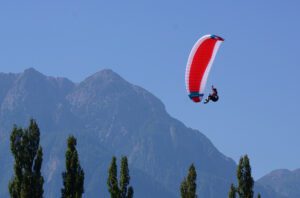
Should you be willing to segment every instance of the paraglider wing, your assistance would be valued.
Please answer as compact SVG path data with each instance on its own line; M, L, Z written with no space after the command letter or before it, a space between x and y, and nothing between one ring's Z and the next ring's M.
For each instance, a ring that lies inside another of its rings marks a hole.
M191 51L189 56L188 61L186 68L186 74L185 78L186 82L186 87L190 98L195 102L201 102L202 98L204 95L204 91L209 73L220 44L225 40L219 36L211 35L205 35L198 40L193 47Z

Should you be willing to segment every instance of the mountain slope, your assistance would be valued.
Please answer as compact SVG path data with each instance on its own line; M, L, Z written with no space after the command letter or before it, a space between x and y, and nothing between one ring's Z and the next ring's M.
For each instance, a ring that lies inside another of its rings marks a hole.
M260 179L257 182L264 186L265 186L272 189L279 194L286 197L291 198L299 198L300 196L300 169L299 169L292 171L285 169L279 169L281 170L276 170L264 176Z
M7 197L7 187L8 181L12 174L12 159L9 149L9 135L13 124L27 126L28 120L32 117L38 121L42 133L41 141L44 151L43 174L45 178L45 197L59 197L60 189L62 185L61 174L64 168L64 154L66 147L66 139L69 134L74 134L78 140L78 149L81 162L86 174L85 185L85 197L108 196L106 185L107 171L112 156L116 155L119 160L122 155L128 156L132 181L135 188L135 197L165 197L179 197L179 189L180 183L186 174L190 164L194 163L197 169L198 177L198 194L203 197L212 198L226 197L231 182L235 180L235 173L236 165L233 160L220 153L208 139L200 132L187 127L179 121L171 117L166 111L161 101L147 91L126 81L117 74L110 70L104 70L89 77L77 85L64 78L47 77L31 68L19 74L0 74L0 105L0 164L4 166L5 172L0 178L0 197Z

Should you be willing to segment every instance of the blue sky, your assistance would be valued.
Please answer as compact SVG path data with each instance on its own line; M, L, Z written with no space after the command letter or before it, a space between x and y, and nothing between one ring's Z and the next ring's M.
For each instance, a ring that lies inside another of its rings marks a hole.
M67 77L75 82L79 82L89 75L105 68L111 68L129 81L145 88L153 93L164 102L167 110L172 116L184 122L187 126L195 128L207 135L219 150L237 161L240 156L247 153L250 157L255 179L274 169L283 168L293 169L300 168L299 148L300 132L300 106L299 79L300 67L299 55L300 49L299 0L283 1L279 0L269 1L237 1L229 0L203 1L197 0L147 1L137 0L87 1L72 0L30 1L0 1L0 72L22 72L25 68L33 67L47 75ZM187 96L184 83L184 75L187 58L194 43L201 36L209 33L223 36L225 40L218 53L207 84L214 84L220 92L220 101L214 104L202 105L192 103Z

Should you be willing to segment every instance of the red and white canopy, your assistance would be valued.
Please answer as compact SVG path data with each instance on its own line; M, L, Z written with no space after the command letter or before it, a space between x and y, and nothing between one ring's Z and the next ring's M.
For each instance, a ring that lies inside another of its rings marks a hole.
M193 47L191 51L189 56L188 61L186 68L186 74L185 78L186 82L186 87L190 98L195 102L200 102L204 94L204 91L209 73L220 44L225 40L219 36L213 35L205 35L198 40Z

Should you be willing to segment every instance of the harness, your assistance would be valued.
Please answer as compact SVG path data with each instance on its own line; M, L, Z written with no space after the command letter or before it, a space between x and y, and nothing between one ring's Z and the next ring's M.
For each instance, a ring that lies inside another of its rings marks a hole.
M211 95L211 100L214 102L218 101L219 97L216 93L215 95Z

